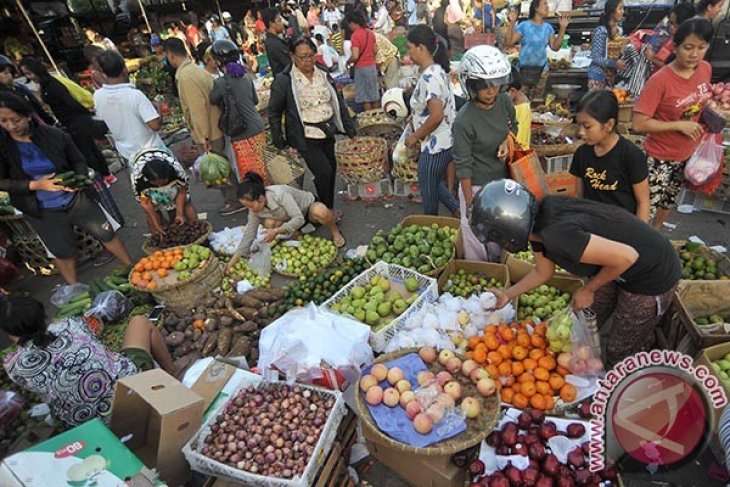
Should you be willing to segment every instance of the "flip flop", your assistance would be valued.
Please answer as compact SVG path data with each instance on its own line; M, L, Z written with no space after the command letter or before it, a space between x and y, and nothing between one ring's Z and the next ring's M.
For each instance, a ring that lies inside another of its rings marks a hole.
M337 240L333 239L333 242L338 249L343 248L347 243L347 239L343 236L345 235L340 234L342 239L339 243L339 245Z

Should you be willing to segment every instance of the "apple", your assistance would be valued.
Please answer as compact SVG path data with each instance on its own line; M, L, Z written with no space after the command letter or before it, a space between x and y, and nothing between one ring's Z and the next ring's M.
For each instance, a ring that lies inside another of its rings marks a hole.
M405 410L408 419L413 421L418 414L422 412L420 404L416 401L411 401L406 405Z
M378 380L372 375L369 374L362 376L359 382L359 385L362 392L366 392L372 387L378 385Z
M582 375L586 373L588 369L587 362L584 360L575 358L572 362L570 370L573 373L577 375Z
M404 392L412 390L411 389L411 385L409 381L405 379L402 379L395 384L395 387L401 395Z
M603 371L604 367L602 359L593 357L595 358L590 358L587 362L587 371L591 374L597 374Z
M445 409L443 405L437 402L436 402L427 407L426 413L433 421L433 423L437 423L441 421L445 413Z
M462 400L460 407L462 411L463 411L467 418L476 418L479 414L481 410L481 406L479 401L472 397L467 397Z
M433 428L434 422L431 417L427 414L422 413L418 413L413 420L414 429L421 434L427 434L431 432Z
M381 387L376 385L371 387L367 390L365 398L367 403L370 405L375 406L379 405L383 399L383 391Z
M435 348L430 347L424 347L419 350L419 356L425 363L429 364L435 361L437 356Z
M394 367L388 370L387 377L388 382L393 386L400 381L404 379L404 373L399 367Z
M381 382L387 378L388 369L382 362L377 364L373 365L369 373L376 378L378 382Z
M470 377L471 373L475 370L481 367L478 363L471 359L467 359L462 363L461 370L462 374L466 377Z
M574 350L574 354L578 359L586 361L590 359L593 355L593 351L591 347L587 345L583 345Z
M568 353L564 352L558 355L557 360L558 365L569 370L570 370L572 358L572 353Z
M453 351L447 349L443 349L439 354L438 359L439 363L444 367L449 358L455 358L455 355Z
M448 359L445 365L445 367L449 372L453 374L458 372L461 368L462 363L460 359L456 357L453 357Z
M407 390L400 394L399 405L404 408L406 408L407 404L413 401L415 401L416 397L414 392L413 391Z
M436 377L432 372L428 371L422 371L418 373L417 377L417 381L420 387L421 386L422 386L429 383L429 382L434 381Z
M438 373L436 377L439 385L442 387L447 383L454 380L453 376L448 372L446 371L442 371Z
M447 383L444 387L444 392L450 396L456 401L460 399L462 392L462 387L457 381L452 381Z
M400 395L395 388L387 388L383 393L383 398L382 400L385 405L389 407L394 407L399 403Z
M489 397L489 396L493 395L496 389L496 383L490 378L486 378L478 381L477 384L477 389L480 394L485 397Z
M487 370L481 367L479 367L471 372L469 376L470 379L476 384L479 380L487 378L491 378L491 376Z

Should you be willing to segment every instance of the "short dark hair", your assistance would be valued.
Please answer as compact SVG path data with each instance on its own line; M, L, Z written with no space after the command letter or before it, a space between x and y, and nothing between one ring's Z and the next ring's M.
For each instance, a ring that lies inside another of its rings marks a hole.
M164 41L164 52L184 57L187 56L187 51L184 44L181 39L175 37L173 38L169 38Z
M532 0L530 4L529 9L528 18L531 19L535 17L536 12L541 0Z
M712 40L714 32L712 24L708 19L696 17L698 18L692 18L681 23L674 35L673 40L675 46L678 46L683 43L688 36L693 34L702 40L709 44Z
M56 336L47 331L46 314L43 304L31 297L27 296L13 296L0 304L1 327L8 334L19 337L19 344L23 345L28 342L32 342L37 347L45 347L55 340Z
M710 6L714 6L722 2L724 0L700 0L697 4L696 10L697 14L701 14L705 13Z
M321 42L319 43L324 43L324 39L322 34L320 33L316 33L314 37L316 41Z
M610 119L614 119L614 130L618 129L617 128L619 105L616 95L612 91L604 89L591 90L583 96L578 103L577 108L577 113L585 113L602 124L607 123Z
M100 67L102 71L107 77L116 78L122 75L123 72L126 67L124 59L119 52L112 50L106 50L98 58Z
M244 179L237 187L237 195L239 199L245 199L253 201L258 200L258 198L265 195L265 188L263 178L256 172L249 171L244 175Z
M290 53L294 54L298 46L302 44L306 44L311 48L313 52L317 53L317 47L309 36L301 35L291 39L289 43L289 47Z
M190 25L192 22L191 16L188 14L183 14L180 19L182 23L186 25Z
M686 20L692 18L695 14L695 7L689 2L681 2L674 5L670 11L670 14L674 13L677 21L677 24L680 25Z
M367 26L367 21L365 15L361 12L357 10L353 10L346 14L345 18L345 22L349 24L351 22L356 24L363 28Z
M277 9L272 7L261 10L262 20L266 28L268 29L270 25L274 22L279 13Z
M522 78L521 74L519 70L516 66L512 65L511 70L511 79L509 87L517 90L521 90L523 85Z
M33 115L34 111L33 107L27 99L9 90L2 90L0 93L0 108L6 108L20 115L27 116Z
M106 51L105 49L97 45L93 44L89 44L83 47L83 52L84 56L88 63L92 63L96 59L98 59L100 55Z
M20 67L24 68L36 75L40 80L45 80L50 77L47 66L41 61L35 58L31 57L26 57L21 60Z

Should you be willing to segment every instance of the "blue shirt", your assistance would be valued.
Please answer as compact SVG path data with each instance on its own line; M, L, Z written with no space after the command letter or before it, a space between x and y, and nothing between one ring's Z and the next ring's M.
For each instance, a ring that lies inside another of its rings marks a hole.
M22 164L22 169L31 179L36 180L46 176L57 172L56 167L41 150L38 146L31 142L22 142L16 141L20 153ZM67 205L74 198L74 193L63 191L54 192L38 190L35 194L41 208L58 208Z
M601 25L594 30L591 47L591 64L588 71L588 79L602 82L606 82L606 68L616 68L617 60L608 59L607 47L608 37L608 32L606 27Z
M540 25L535 24L531 19L518 24L516 30L521 36L519 58L519 65L522 67L545 67L547 64L547 54L546 50L551 36L555 35L554 29L549 23L544 22Z

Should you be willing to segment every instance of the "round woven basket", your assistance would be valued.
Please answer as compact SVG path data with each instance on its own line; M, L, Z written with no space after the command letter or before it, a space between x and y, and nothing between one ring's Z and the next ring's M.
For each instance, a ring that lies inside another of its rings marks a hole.
M298 189L302 189L305 170L297 160L287 155L283 152L271 146L267 146L264 150L265 165L271 184L276 185L287 185Z
M356 395L356 404L363 427L368 428L373 435L392 448L405 452L424 456L439 455L450 455L478 444L492 432L498 423L500 411L500 398L498 390L489 398L482 398L471 381L458 374L457 380L462 384L463 397L471 396L482 399L482 409L478 417L467 421L467 430L458 435L425 448L417 448L394 440L380 431L371 414L368 406L363 399L362 394L358 389ZM375 359L374 363L385 363L410 353L418 353L418 348L410 348L382 355ZM429 370L435 374L445 369L436 361L430 365Z
M362 112L356 115L358 127L358 133L363 136L382 137L391 145L395 144L398 140L403 131L403 125L396 122L386 115L384 111L378 108Z
M576 150L581 144L577 143L567 144L543 145L531 145L530 147L535 150L538 156L545 157L549 157L563 155L573 154Z
M184 245L201 245L205 243L210 235L212 231L212 225L210 222L206 221L207 228L206 232L197 239L189 244ZM143 251L147 256L153 253L158 250L166 250L173 247L166 247L160 248L152 246L151 242L150 240L146 240L141 247Z
M347 184L373 183L384 178L387 166L387 154L388 144L385 139L378 137L359 136L351 139L343 139L336 142L335 151L339 172Z

